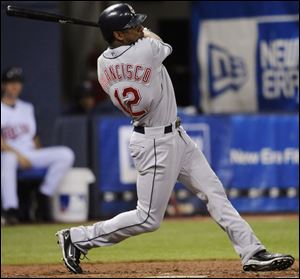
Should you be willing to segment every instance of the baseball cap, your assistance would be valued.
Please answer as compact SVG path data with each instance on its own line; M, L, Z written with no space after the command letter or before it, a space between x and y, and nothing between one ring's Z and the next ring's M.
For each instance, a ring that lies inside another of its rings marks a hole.
M2 77L2 82L18 81L22 83L24 82L24 79L23 72L22 68L13 66L13 67L8 68L3 72Z

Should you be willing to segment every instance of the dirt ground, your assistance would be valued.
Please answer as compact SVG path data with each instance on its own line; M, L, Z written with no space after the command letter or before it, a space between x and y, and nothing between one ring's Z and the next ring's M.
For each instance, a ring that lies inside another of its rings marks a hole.
M11 277L18 278L34 278L38 277L45 278L70 278L74 277L87 278L299 278L299 261L295 262L291 268L285 271L267 272L254 273L252 272L242 272L240 261L221 261L191 261L169 262L142 262L120 263L98 263L96 264L82 263L82 267L84 270L84 274L77 276L69 273L66 269L63 264L59 265L1 265L1 278L7 278Z

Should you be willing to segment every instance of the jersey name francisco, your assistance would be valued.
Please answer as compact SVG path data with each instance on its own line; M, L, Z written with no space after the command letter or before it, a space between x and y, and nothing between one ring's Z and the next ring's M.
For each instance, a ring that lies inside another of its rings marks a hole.
M126 64L122 63L120 64L114 64L104 68L103 73L104 71L104 76L102 76L102 79L105 78L105 80L101 80L101 83L103 83L111 85L117 82L120 82L125 80L128 81L133 81L142 83L146 84L150 82L149 81L151 77L152 70L150 67L146 67L141 65Z

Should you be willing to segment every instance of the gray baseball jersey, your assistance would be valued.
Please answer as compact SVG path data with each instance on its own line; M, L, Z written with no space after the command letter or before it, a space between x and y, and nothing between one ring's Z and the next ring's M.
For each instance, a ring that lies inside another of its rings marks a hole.
M115 105L127 115L132 117L134 126L145 126L135 128L130 141L129 149L138 173L137 184L137 190L138 202L135 210L122 213L107 221L98 222L91 226L82 226L71 228L70 232L73 244L85 254L90 248L112 245L132 236L158 229L163 219L166 208L176 181L182 182L187 188L198 196L206 205L211 216L227 233L235 249L244 263L257 252L264 248L249 226L232 206L220 181L209 165L203 154L181 126L175 125L176 113L176 105L173 87L166 69L162 63L172 50L170 46L158 40L148 38L144 38L131 45L106 50L98 59L98 71L99 81Z
M145 126L150 127L161 126L169 124L176 120L177 110L173 86L171 80L165 67L162 63L167 56L171 54L172 50L171 46L155 39L148 38L144 38L137 41L136 43L129 46L123 46L113 49L108 48L98 59L98 79L105 92L109 95L114 105L124 112L128 116L132 117L134 126Z

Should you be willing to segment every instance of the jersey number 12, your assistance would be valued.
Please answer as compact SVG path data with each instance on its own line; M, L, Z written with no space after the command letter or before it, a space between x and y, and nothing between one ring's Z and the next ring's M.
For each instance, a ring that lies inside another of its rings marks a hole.
M134 112L133 107L138 105L140 103L141 97L138 91L135 89L131 87L128 87L124 88L122 93L122 97L123 101L125 98L126 102L122 103L121 98L120 98L118 89L115 90L114 95L121 107L124 111L134 117L142 116L142 115L146 113L146 111L144 110L139 111L135 111Z

